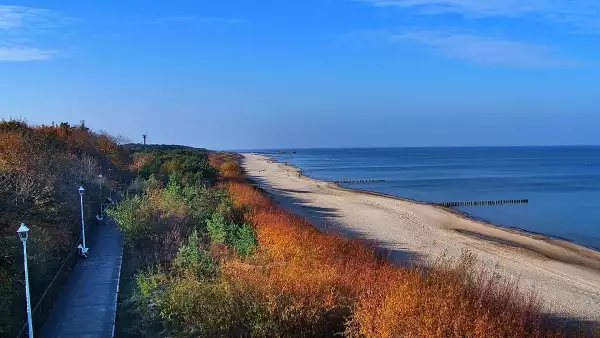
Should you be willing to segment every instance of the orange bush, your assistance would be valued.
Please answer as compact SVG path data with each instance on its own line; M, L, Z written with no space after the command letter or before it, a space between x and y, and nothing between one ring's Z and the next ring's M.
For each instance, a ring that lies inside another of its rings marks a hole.
M221 177L226 178L236 178L241 176L242 174L242 170L240 166L235 162L233 161L228 161L219 166L219 170Z
M218 169L226 162L233 162L237 164L242 157L240 154L233 153L227 152L211 152L209 155L209 164L213 167Z
M150 163L154 160L156 154L152 153L139 153L141 154L136 154L134 157L133 162L130 167L131 171L138 172L142 169L141 168Z
M375 248L360 240L345 238L339 235L323 233L302 218L282 209L257 189L247 184L229 182L226 187L236 207L245 207L247 219L255 228L261 252L256 255L254 268L223 268L223 274L234 283L242 283L258 293L279 327L288 328L283 332L295 332L299 335L319 336L342 332L349 336L380 337L442 337L457 336L480 337L537 337L560 336L560 334L547 328L541 317L538 303L533 299L521 296L515 286L495 276L473 270L470 257L466 257L458 263L446 263L430 271L400 267L377 255Z

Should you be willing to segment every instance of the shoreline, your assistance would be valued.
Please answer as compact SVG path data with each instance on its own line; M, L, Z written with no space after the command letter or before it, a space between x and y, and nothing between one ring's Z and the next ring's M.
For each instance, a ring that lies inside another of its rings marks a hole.
M600 322L600 252L569 241L517 229L493 225L451 209L401 197L355 189L344 188L337 184L299 175L301 170L289 164L284 164L264 155L244 154L243 163L249 177L260 184L265 182L269 192L281 206L299 215L310 219L315 226L320 227L334 224L336 231L346 235L375 241L379 247L393 251L391 259L398 262L415 262L426 265L434 262L441 257L458 258L465 250L475 254L482 267L519 283L522 291L539 293L548 313Z
M345 191L376 196L410 203L414 203L439 209L470 221L475 222L487 227L500 230L513 234L527 237L561 247L567 250L571 250L577 253L586 252L594 253L600 255L600 250L596 248L583 245L567 239L543 233L539 233L516 227L505 226L494 224L493 222L482 219L461 211L428 203L423 201L413 200L408 198L365 190L348 188L342 187L334 183L331 183L336 185L336 188ZM502 239L485 236L487 240L501 242L508 245L519 246L521 243L512 242ZM600 261L595 265L590 268L600 269ZM326 182L314 178L310 178L317 181ZM483 235L473 231L472 234Z
M482 219L461 211L433 204L423 201L415 200L405 197L359 189L342 187L337 183L322 180L302 174L302 169L285 162L280 162L266 154L255 154L263 157L269 161L288 167L303 177L319 183L326 183L337 189L353 193L375 196L409 203L413 203L428 207L435 208L472 222L478 223L483 227L489 227L495 230L500 230L512 235L522 236L547 243L586 257L597 260L590 262L584 258L583 260L575 259L569 260L546 250L538 250L522 243L519 241L513 241L509 239L491 236L477 231L466 231L463 229L451 229L463 234L465 236L477 236L485 240L521 248L526 249L549 258L571 264L576 264L588 268L595 269L600 271L600 249L583 245L567 239L543 233L539 233L516 227L498 225L490 221Z

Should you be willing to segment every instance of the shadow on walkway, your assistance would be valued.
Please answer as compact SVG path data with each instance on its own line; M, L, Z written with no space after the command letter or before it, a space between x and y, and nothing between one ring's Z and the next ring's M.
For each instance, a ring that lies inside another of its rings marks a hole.
M52 310L51 314L40 332L40 336L44 338L64 338L71 337L110 338L113 334L113 329L117 291L123 250L123 239L114 222L108 216L104 222L100 222L88 235L89 240L88 244L89 250L87 258L81 258L70 277L68 282Z

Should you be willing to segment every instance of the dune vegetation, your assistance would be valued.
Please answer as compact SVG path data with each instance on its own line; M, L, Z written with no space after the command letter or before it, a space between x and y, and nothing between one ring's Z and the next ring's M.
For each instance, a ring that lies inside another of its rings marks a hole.
M122 145L109 135L92 132L84 126L61 125L32 127L18 120L0 123L0 239L2 252L0 270L0 336L11 336L25 320L21 250L15 231L22 221L32 228L30 264L34 304L79 236L78 186L86 187L86 216L92 217L97 210L100 173L125 186L123 200L108 210L125 236L126 248L118 315L117 332L120 337L324 337L338 335L357 337L556 337L578 334L556 326L543 316L535 296L519 293L518 286L496 275L475 268L475 258L466 253L459 261L441 260L435 268L397 266L389 261L385 252L360 239L349 239L333 232L323 232L304 219L280 207L264 192L247 180L235 154L217 153L190 147Z
M119 145L118 140L108 134L92 132L83 125L72 126L67 123L47 126L29 126L26 122L12 120L0 122L0 337L14 336L26 319L22 247L15 230L24 222L32 231L28 241L29 271L33 307L37 302L81 234L79 189L81 185L87 190L84 196L86 218L91 219L99 209L100 173L109 180L103 180L105 187L116 180L127 180L130 176L128 151Z
M266 194L246 180L235 155L229 154L200 153L192 155L211 164L218 176L198 171L193 175L204 178L192 185L185 183L187 174L178 164L167 161L151 162L155 155L147 153L135 155L140 172L154 168L146 180L138 177L139 190L111 212L129 239L128 267L131 287L123 298L119 327L122 336L228 337L232 336L273 337L307 336L394 337L549 337L566 335L543 318L537 298L519 293L518 287L496 275L474 269L474 258L467 254L459 261L441 261L435 269L396 266L373 246L359 239L348 239L334 233L324 233L305 220L279 207Z

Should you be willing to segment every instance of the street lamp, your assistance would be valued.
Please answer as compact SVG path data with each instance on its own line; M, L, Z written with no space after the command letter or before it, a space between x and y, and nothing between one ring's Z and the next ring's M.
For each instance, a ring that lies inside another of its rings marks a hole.
M81 186L79 189L80 196L81 212L82 235L82 243L77 247L80 249L80 253L82 256L87 257L88 248L86 247L85 236L85 232L84 213L83 200L83 196L85 189Z
M28 264L26 244L28 237L29 228L24 225L26 224L21 224L17 232L20 240L23 244L24 265L25 277L26 302L27 304L27 313L28 323L29 337L33 338L33 328L31 306L29 285L28 268Z
M102 192L103 175L100 173L98 176L99 180L100 190L100 214L98 218L96 218L100 221L103 220L103 203L102 196L103 190Z

